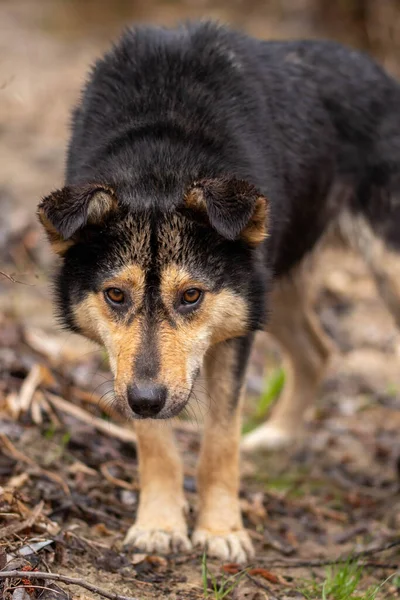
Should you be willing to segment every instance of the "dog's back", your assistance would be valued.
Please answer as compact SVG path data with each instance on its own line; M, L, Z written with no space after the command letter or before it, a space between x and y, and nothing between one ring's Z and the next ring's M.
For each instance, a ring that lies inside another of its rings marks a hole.
M238 177L252 181L270 200L274 225L267 247L267 254L277 276L285 274L312 248L330 220L343 209L365 214L376 230L396 242L396 228L393 224L399 220L394 201L388 200L395 214L389 225L386 198L398 198L400 151L400 86L367 56L332 42L307 41L291 42L262 42L211 23L185 25L175 30L151 27L129 29L117 46L96 65L80 106L76 109L66 179L74 184L89 176L126 188L124 196L137 203L176 204L188 183L205 176L233 173Z

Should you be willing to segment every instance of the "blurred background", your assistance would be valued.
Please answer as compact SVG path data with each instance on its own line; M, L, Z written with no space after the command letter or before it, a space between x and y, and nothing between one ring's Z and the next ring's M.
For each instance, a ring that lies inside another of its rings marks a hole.
M99 439L94 420L107 418L97 407L100 397L112 388L105 355L74 335L61 332L52 314L48 276L55 264L35 217L36 206L41 197L62 184L70 111L77 100L89 66L103 52L126 25L140 21L171 25L182 19L212 17L265 39L331 38L370 52L394 75L400 75L400 0L109 0L0 0L0 443L0 483L9 487L11 479L28 495L27 506L45 498L48 518L76 519L84 517L60 509L62 503L53 490L55 479L34 489L29 473L39 466L61 474L70 487L82 494L81 509L89 502L119 502L121 514L135 506L137 485L134 449L128 451L121 432ZM321 390L319 406L310 415L304 444L243 467L250 486L246 499L248 512L258 528L266 515L260 510L278 494L311 494L316 502L337 511L334 533L321 522L293 520L285 531L272 531L294 548L300 540L305 553L319 556L329 539L335 551L343 551L356 537L340 538L340 528L350 531L357 521L369 519L366 530L381 536L400 529L396 466L400 448L400 337L385 309L360 258L340 248L328 248L316 258L312 282L315 309L338 349ZM248 431L265 418L272 403L278 398L285 376L277 346L266 336L260 334L251 364L244 428ZM197 424L189 424L180 432L180 442L187 451L186 481L188 493L193 492L194 452L198 448ZM90 483L84 482L82 463L105 485L103 499L94 500ZM58 400L69 400L83 412L75 415ZM115 522L109 525L117 542L123 536ZM107 460L114 464L101 476L95 474ZM18 452L31 455L35 466L25 463ZM258 495L260 515L256 515L253 493ZM116 494L112 479L125 482ZM351 498L348 490L358 484L358 496ZM269 505L269 514L286 510ZM98 540L103 534L90 531L86 534ZM367 511L374 504L381 507L371 514ZM14 480L26 472L28 479Z

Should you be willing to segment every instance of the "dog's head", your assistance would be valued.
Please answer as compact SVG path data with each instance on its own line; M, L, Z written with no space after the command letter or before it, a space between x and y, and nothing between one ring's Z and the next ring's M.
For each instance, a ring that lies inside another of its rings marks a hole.
M54 250L62 257L62 264L56 280L56 288L61 318L68 327L104 345L108 352L115 381L115 404L120 413L139 418L168 418L178 413L187 402L204 357L210 346L263 327L265 315L264 263L261 259L259 246L266 236L268 217L267 201L253 186L237 179L221 178L201 181L191 186L173 209L160 211L153 207L137 209L122 201L117 192L104 185L69 186L46 197L39 206L39 216Z

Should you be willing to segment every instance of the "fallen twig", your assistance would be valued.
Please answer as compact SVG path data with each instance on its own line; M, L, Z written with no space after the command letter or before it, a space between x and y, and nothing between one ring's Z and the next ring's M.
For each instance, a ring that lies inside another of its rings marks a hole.
M137 484L133 482L130 483L119 478L115 477L110 473L109 468L111 465L121 463L117 460L113 460L100 466L100 470L105 479L110 483L115 486L117 486L127 490L137 490Z
M50 591L57 594L63 593L59 591L49 587L36 585L29 585L29 589L37 589ZM27 585L17 585L19 586L15 586L9 587L4 590L4 594L9 591L13 591L13 592L18 589L24 589L26 590Z
M31 527L35 522L40 515L41 515L44 504L42 500L33 510L30 516L25 520L16 524L12 524L6 527L3 527L0 531L0 539L8 538L12 535Z
M271 600L278 600L277 596L273 595L271 587L264 583L258 580L257 579L246 572L245 574L248 579L257 587L264 590L268 593L268 599Z
M269 561L263 561L267 565L277 569L286 569L309 568L313 568L339 565L347 562L347 560L354 561L354 555L349 557L340 559L324 559L312 561L301 561L290 563L276 563ZM361 561L358 566L364 567L394 570L398 569L399 564L391 563L381 563L374 561Z
M330 559L300 560L286 560L280 559L265 561L269 566L273 566L275 568L295 568L328 566L342 563L349 562L376 554L400 545L400 537L384 544L349 554L340 556L335 559ZM398 568L398 564L389 565L385 565L374 562L363 562L362 566L372 566L384 568Z
M13 578L41 579L58 581L70 585L76 585L111 600L140 600L137 598L128 596L120 595L116 593L109 592L85 581L80 579L64 576L60 574L35 571L34 572L13 570L15 571L0 571L0 579Z
M64 492L68 495L70 495L70 491L68 486L62 478L62 477L57 474L42 468L32 459L21 452L16 448L5 434L0 433L0 446L2 445L5 450L6 454L19 461L30 466L38 472L43 475L60 485Z
M389 487L385 487L384 489L380 489L378 485L371 487L359 484L357 484L357 491L363 495L375 499L385 499L394 494L398 493L399 489L399 483L397 481ZM330 477L341 487L346 490L354 490L354 480L350 476L348 477L336 468L330 472Z
M2 271L0 271L0 275L8 280L13 283L21 284L22 285L33 286L33 284L28 283L17 280L12 276Z
M47 392L46 397L57 409L74 417L79 420L91 425L101 432L125 442L130 442L135 444L137 439L135 434L132 430L119 426L114 423L103 420L70 402L65 400L55 394Z
M23 413L27 412L32 402L35 392L40 384L43 380L43 371L42 366L36 363L32 367L27 376L23 382L18 396L19 402L19 410Z

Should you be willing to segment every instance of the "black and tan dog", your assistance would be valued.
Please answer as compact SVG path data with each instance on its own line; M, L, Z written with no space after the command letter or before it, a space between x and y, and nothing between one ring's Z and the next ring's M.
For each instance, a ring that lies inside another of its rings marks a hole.
M190 400L199 371L204 368L211 407L207 415L198 472L199 516L192 542L227 560L244 561L252 556L252 545L243 527L238 503L240 415L245 372L254 332L268 326L291 358L288 387L269 423L243 442L248 448L286 439L299 427L304 410L312 401L329 354L329 344L307 307L307 284L302 275L302 261L333 224L362 252L391 310L399 320L400 260L400 86L365 55L328 42L262 42L209 22L181 26L173 30L150 27L129 29L118 44L96 64L74 113L65 187L42 200L38 214L53 247L63 260L55 282L60 315L66 326L106 346L115 378L115 406L124 416L136 418L142 490L137 520L126 540L145 551L165 552L190 549L184 514L181 466L170 430L157 421L177 415Z

